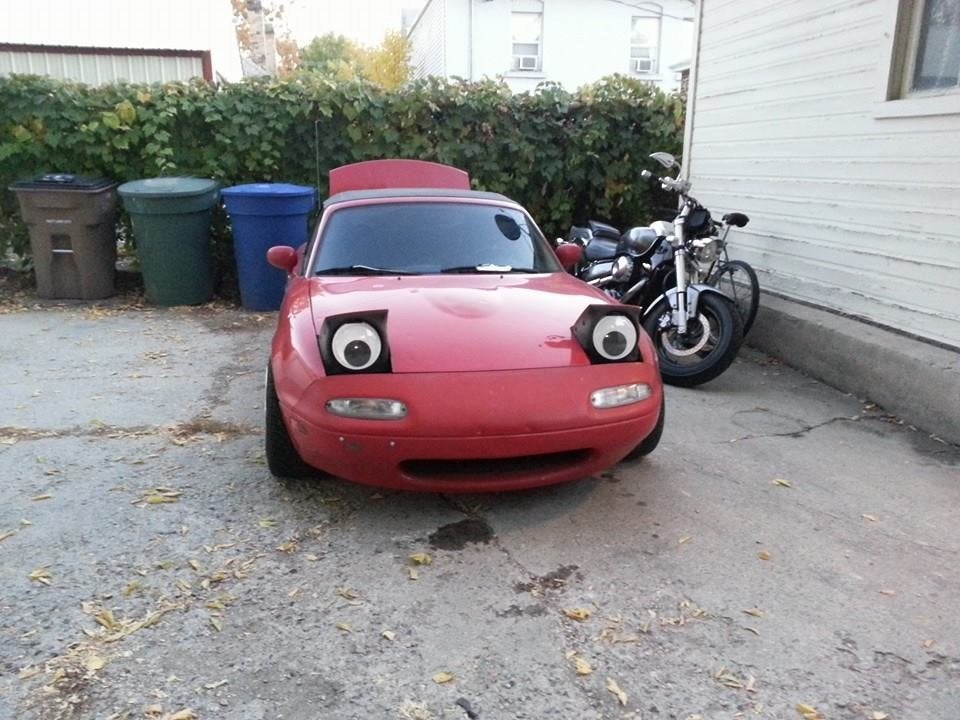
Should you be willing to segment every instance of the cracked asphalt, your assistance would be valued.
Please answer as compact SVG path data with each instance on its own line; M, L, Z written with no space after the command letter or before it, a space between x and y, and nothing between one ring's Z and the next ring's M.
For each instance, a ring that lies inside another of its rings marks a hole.
M954 720L960 708L960 523L960 453L892 418L864 400L846 396L750 350L719 380L696 390L667 389L667 430L651 457L575 483L531 492L480 496L414 495L354 486L329 478L279 482L268 475L261 450L262 376L274 317L220 309L130 310L110 305L41 308L0 315L0 718L220 718L669 719L786 718Z

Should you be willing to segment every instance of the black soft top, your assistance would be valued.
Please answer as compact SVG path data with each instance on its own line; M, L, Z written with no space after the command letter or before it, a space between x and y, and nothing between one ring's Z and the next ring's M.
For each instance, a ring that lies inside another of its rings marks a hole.
M434 197L448 197L468 199L481 199L517 205L519 204L501 194L488 192L468 190L432 188L389 188L382 189L347 191L339 193L325 200L323 204L324 208L343 202L365 199L385 199L415 197L429 198Z

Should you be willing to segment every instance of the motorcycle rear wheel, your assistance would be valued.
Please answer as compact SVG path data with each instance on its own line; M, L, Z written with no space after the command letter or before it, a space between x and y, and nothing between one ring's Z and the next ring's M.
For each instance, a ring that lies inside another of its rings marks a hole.
M710 277L708 283L730 297L742 319L743 327L743 335L746 336L753 324L758 311L760 291L758 278L755 271L748 263L738 260L733 260L722 263Z
M735 309L732 301L715 293L706 292L699 295L698 316L689 322L687 336L681 336L671 321L671 307L667 298L663 298L655 304L643 321L644 328L651 338L657 350L662 380L674 386L691 387L708 382L723 373L734 361L743 339L743 327L741 318Z

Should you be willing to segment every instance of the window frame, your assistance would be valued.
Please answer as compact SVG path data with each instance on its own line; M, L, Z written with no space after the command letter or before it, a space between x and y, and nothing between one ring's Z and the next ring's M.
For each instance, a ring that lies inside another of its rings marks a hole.
M884 43L879 74L878 95L873 114L877 119L960 114L960 87L915 90L911 88L916 65L921 23L927 0L886 0L884 23Z
M662 17L654 15L632 15L630 21L629 52L628 58L630 74L647 78L661 75L660 59L662 40ZM635 60L639 58L633 58L633 49L636 47L642 47L649 48L649 45L637 45L633 43L633 27L634 21L639 19L648 20L652 20L656 22L656 44L652 47L654 51L652 58L653 66L651 70L646 72L639 71L635 69Z
M544 26L543 9L539 10L511 10L510 16L511 24L511 50L510 73L524 74L543 73L543 36ZM526 68L520 67L519 58L528 57L534 57L527 54L518 54L514 52L515 45L530 45L535 43L529 42L525 42L517 43L514 37L513 18L519 15L534 15L539 17L539 37L536 43L537 47L536 64L536 68Z

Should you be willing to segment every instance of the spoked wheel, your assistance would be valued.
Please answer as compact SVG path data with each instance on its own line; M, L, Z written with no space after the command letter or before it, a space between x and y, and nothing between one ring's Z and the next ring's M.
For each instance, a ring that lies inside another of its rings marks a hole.
M643 321L644 328L651 337L657 350L662 379L669 384L686 387L692 387L712 380L726 370L735 359L743 338L742 322L731 301L714 293L706 292L699 295L698 316L689 320L686 334L681 334L672 322L672 313L668 299L664 298L655 305Z
M748 333L756 317L759 305L760 288L756 272L748 263L738 260L733 260L721 264L709 279L709 283L729 297L734 303L743 323L743 336Z

